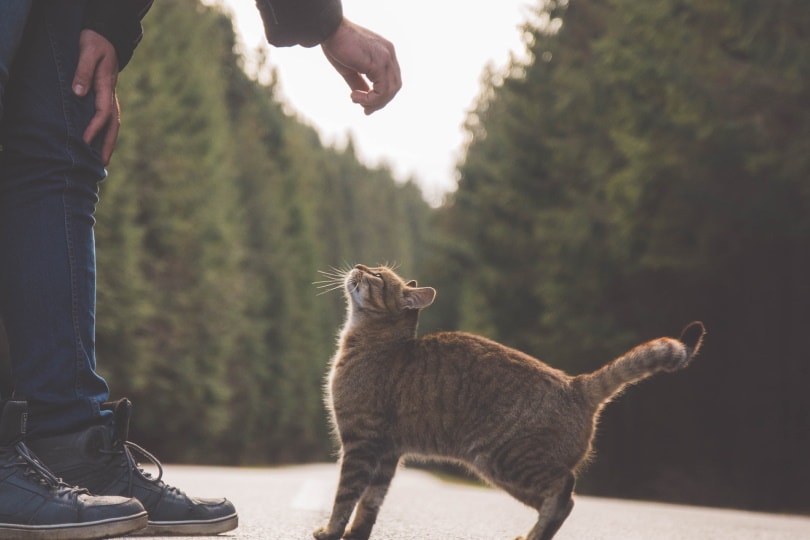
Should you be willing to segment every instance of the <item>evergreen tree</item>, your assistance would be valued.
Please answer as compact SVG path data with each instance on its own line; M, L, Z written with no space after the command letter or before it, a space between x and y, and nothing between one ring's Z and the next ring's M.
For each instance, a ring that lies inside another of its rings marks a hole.
M109 180L104 184L97 231L99 264L98 349L101 371L110 380L114 397L126 395L134 400L133 437L165 459L236 463L265 463L328 458L331 446L322 398L322 382L344 312L341 295L317 296L318 270L353 262L380 260L416 261L429 209L412 185L398 186L386 169L361 166L351 148L344 150L324 147L315 131L282 111L272 84L264 87L246 76L234 51L235 40L230 20L215 8L202 7L196 0L156 3L147 19L147 33L134 61L122 75L119 90L125 121Z
M693 368L676 378L649 381L608 409L597 445L602 454L580 486L594 492L763 508L800 509L810 501L806 456L810 446L807 425L809 370L798 329L810 324L807 281L796 277L810 271L810 226L808 208L808 71L810 5L795 0L760 5L743 0L632 2L625 0L542 1L529 45L532 61L489 83L468 125L472 138L462 165L459 190L441 221L456 250L441 254L438 262L463 274L462 285L448 284L459 306L452 314L460 324L532 352L574 372L590 370L643 338L674 333L691 318L703 318L710 330L706 351ZM775 471L763 462L787 464Z

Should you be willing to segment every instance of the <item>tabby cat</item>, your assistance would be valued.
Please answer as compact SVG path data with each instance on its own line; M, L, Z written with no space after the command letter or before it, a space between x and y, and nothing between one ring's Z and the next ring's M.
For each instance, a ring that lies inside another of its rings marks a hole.
M455 461L465 464L485 480L539 511L539 518L526 540L550 540L573 509L572 495L577 468L588 458L597 418L603 406L627 385L661 371L674 371L685 367L699 350L705 331L700 321L687 326L680 339L660 338L640 345L593 373L572 377L521 352L468 333L446 332L416 337L419 311L434 302L436 290L401 280L391 268L359 265L339 277L348 297L348 314L330 370L326 398L341 445L340 480L329 524L313 533L318 540L368 539L398 463L404 455ZM348 531L347 525L354 510L356 514Z

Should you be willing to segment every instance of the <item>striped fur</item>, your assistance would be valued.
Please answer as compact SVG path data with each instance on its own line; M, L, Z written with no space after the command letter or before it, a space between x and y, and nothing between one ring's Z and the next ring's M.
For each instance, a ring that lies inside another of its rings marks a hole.
M694 322L687 326L678 340L671 338L661 338L639 345L595 372L575 377L574 383L593 407L600 407L619 394L629 385L662 371L669 372L685 368L700 348L705 331L702 323Z
M470 333L450 332L417 337L418 313L433 302L436 291L399 278L390 268L358 265L343 277L350 308L327 382L326 399L341 446L340 480L329 524L313 533L318 540L368 539L400 459L406 455L459 462L539 512L538 522L525 538L532 540L550 540L571 511L576 469L587 459L599 411L604 404L627 385L660 371L672 371L686 366L699 348L704 332L702 324L692 323L679 340L663 338L644 343L592 374L571 377L523 353Z

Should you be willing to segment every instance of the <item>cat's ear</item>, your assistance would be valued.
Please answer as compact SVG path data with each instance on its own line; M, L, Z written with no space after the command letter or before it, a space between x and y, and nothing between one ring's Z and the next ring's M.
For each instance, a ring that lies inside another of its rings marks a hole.
M413 288L417 287L417 282L416 280L412 280L408 282L407 281L406 286Z
M413 288L405 290L404 294L405 306L406 309L422 309L431 305L435 299L436 295L436 290L430 287L424 287L420 288Z

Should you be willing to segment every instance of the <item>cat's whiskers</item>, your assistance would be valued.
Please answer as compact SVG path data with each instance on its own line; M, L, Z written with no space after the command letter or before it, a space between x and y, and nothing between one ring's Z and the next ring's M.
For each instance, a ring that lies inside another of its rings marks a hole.
M341 281L345 279L345 276L341 275L340 276L336 275L330 275L324 274L324 277L328 278L327 279L313 282L314 283L335 282Z
M343 288L343 285L341 284L325 290L321 291L317 293L317 297L331 292L339 289Z
M350 269L342 270L331 266L329 271L319 270L317 271L327 279L313 282L313 285L322 290L316 294L319 296L340 289L344 288L346 278L351 270Z
M319 289L324 289L328 288L331 289L335 287L339 287L343 286L343 282L331 281L326 281L322 282L314 282L313 284Z
M335 278L331 278L327 280L314 281L312 285L321 286L335 284L344 282L343 281L343 279Z

